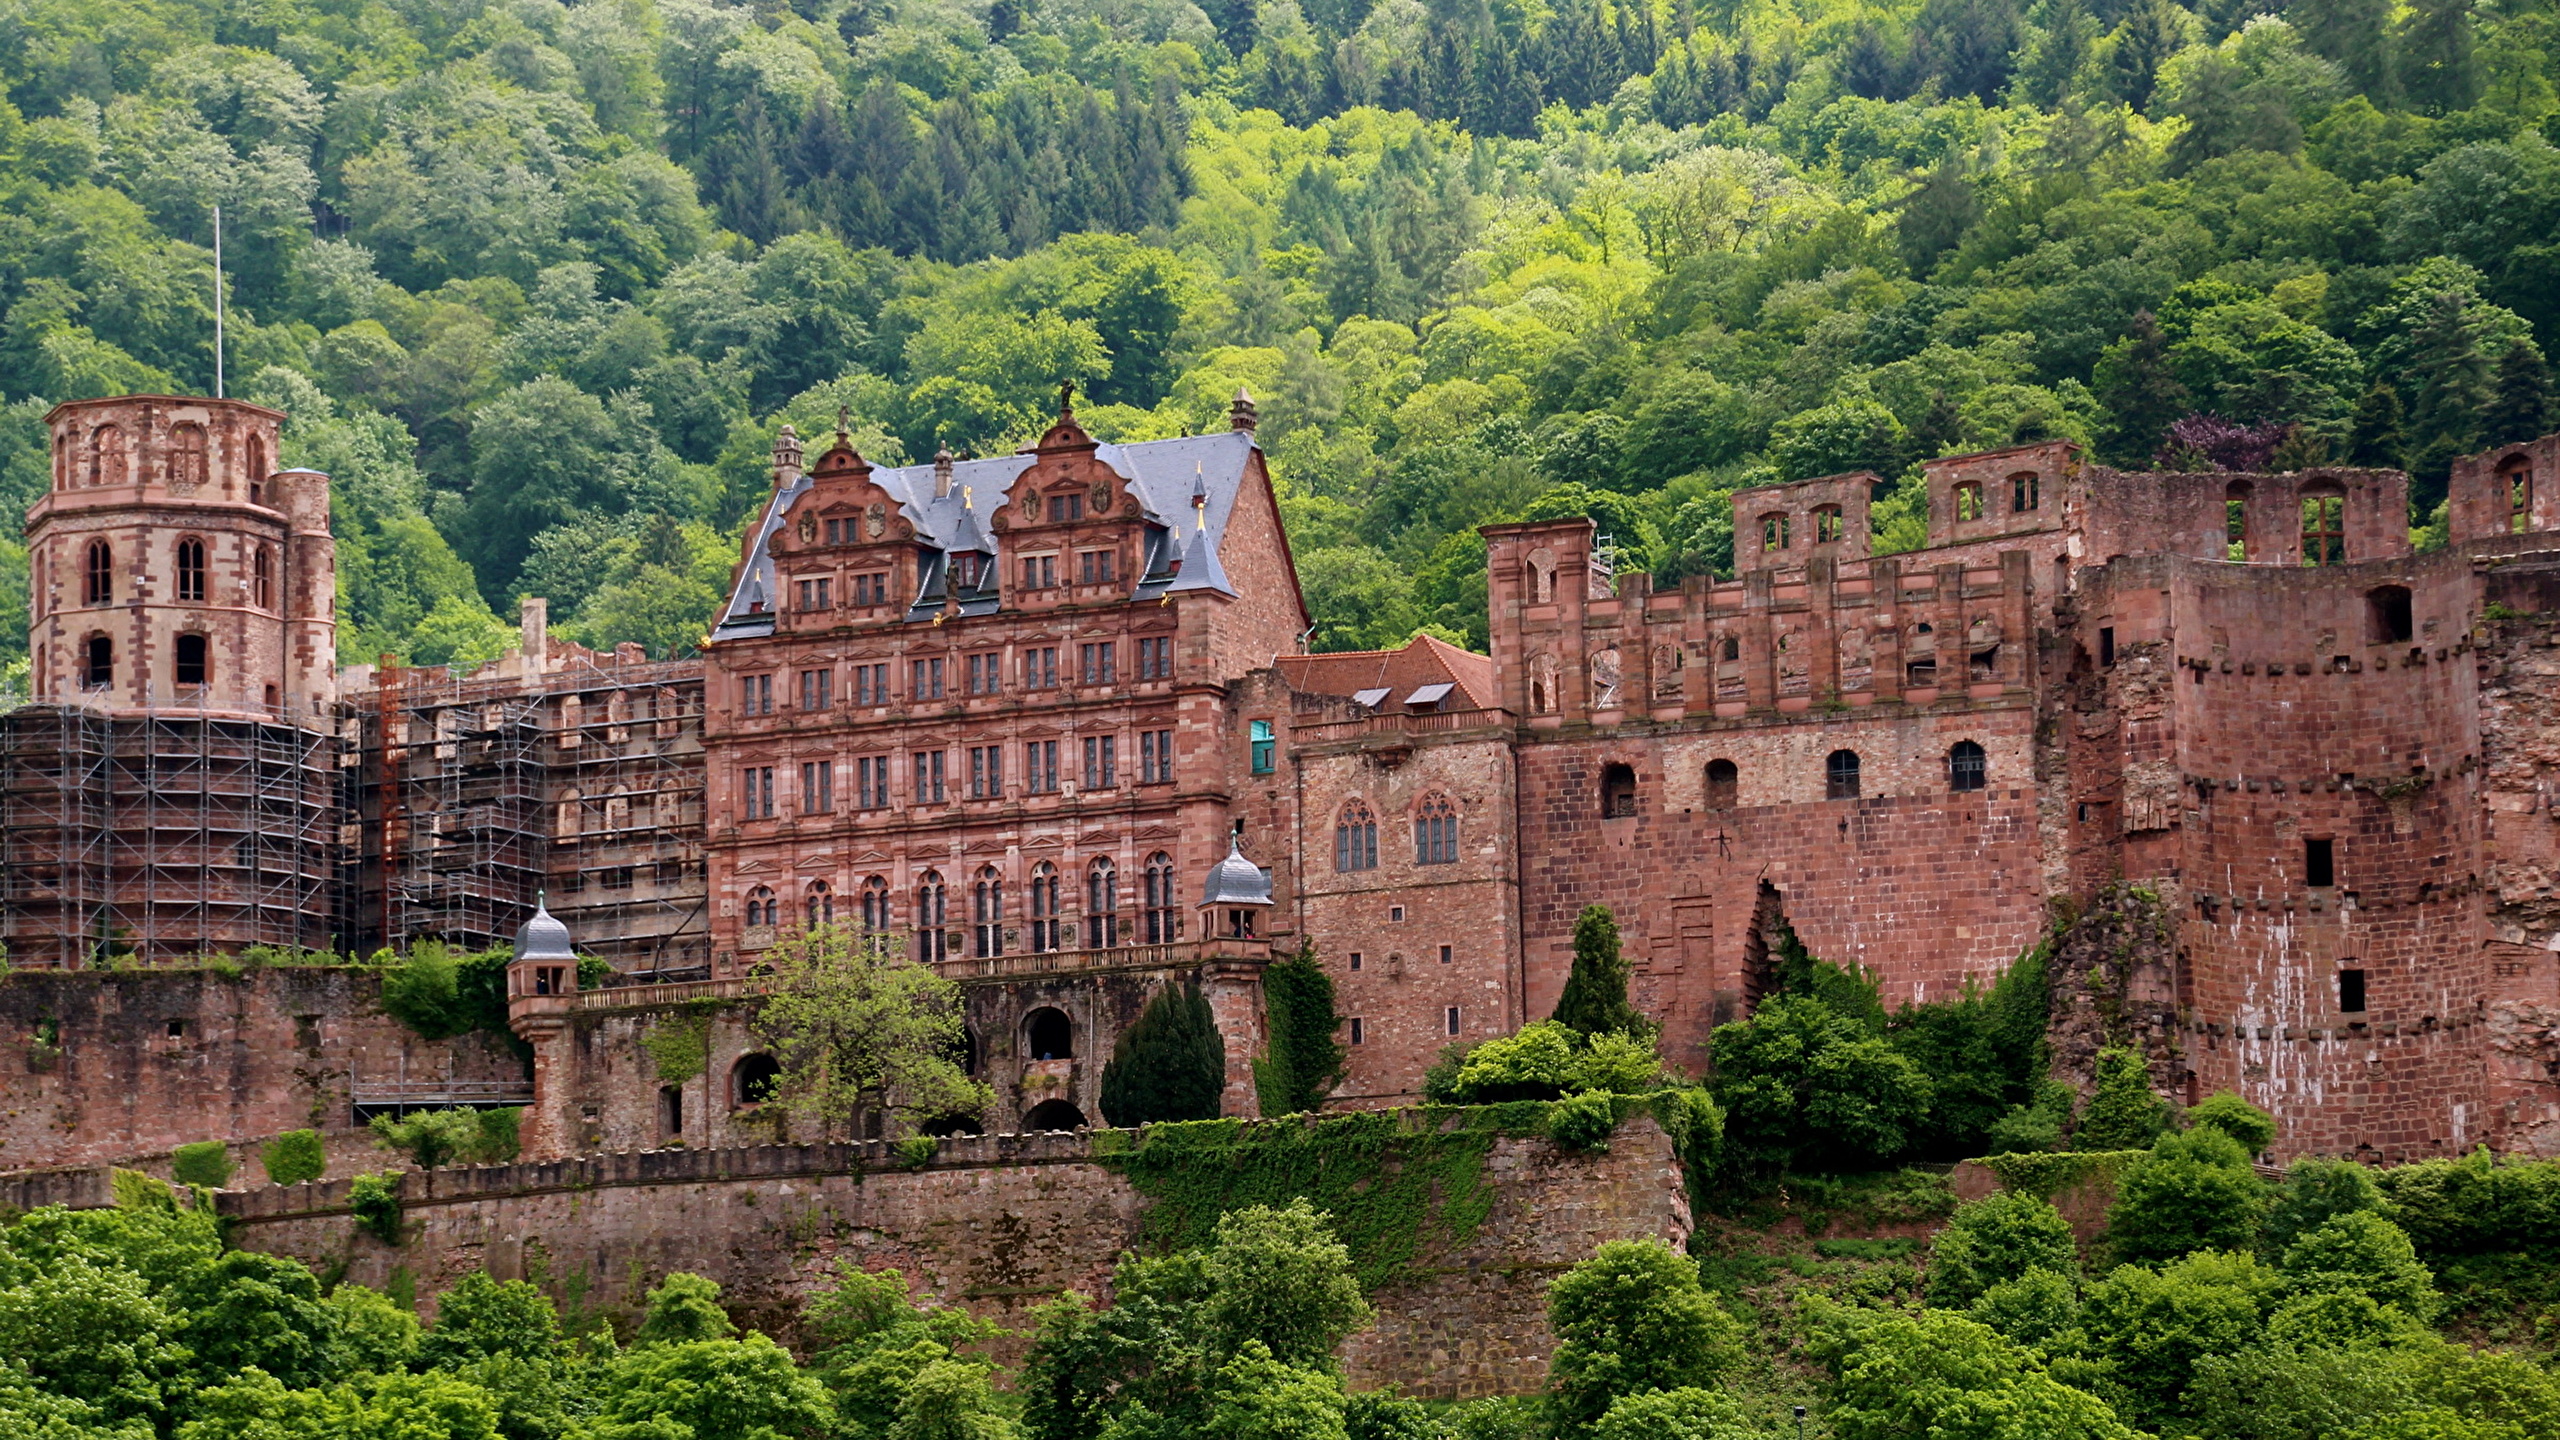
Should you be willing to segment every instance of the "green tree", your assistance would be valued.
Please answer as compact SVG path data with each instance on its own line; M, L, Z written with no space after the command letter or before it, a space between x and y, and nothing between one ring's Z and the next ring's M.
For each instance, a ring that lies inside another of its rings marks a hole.
M378 1146L405 1154L423 1169L432 1170L453 1162L484 1163L513 1159L517 1149L517 1113L511 1110L478 1110L458 1108L393 1115L377 1115L369 1124Z
M1622 953L1616 920L1607 906L1589 905L1578 916L1574 932L1574 957L1553 1017L1555 1021L1585 1038L1604 1033L1646 1035L1653 1028L1627 997L1632 968Z
M1811 998L1784 996L1764 1002L1750 1020L1717 1027L1712 1036L1713 1095L1726 1114L1722 1165L1733 1178L1764 1182L1789 1169L1866 1169L1888 1163L1906 1150L1928 1110L1933 1089L1931 1078L1867 1027Z
M1655 1239L1604 1242L1592 1258L1570 1269L1549 1288L1549 1322L1557 1342L1550 1368L1549 1398L1559 1427L1576 1431L1601 1419L1620 1398L1645 1392L1708 1386L1741 1359L1742 1328L1701 1289L1696 1264Z
M2446 289L2433 297L2422 323L2409 335L2409 359L2414 391L2409 418L2411 465L2417 474L2433 477L2431 488L2441 494L2441 479L2454 458L2476 448L2483 414L2492 398L2490 366L2481 348L2481 332L2462 293Z
M2160 1136L2148 1157L2125 1174L2108 1215L2108 1239L2118 1256L2132 1260L2168 1260L2198 1250L2237 1251L2252 1247L2266 1210L2266 1185L2251 1171L2248 1153L2220 1129Z
M2187 1256L2158 1270L2136 1265L2123 1265L2090 1289L2083 1312L2091 1357L2106 1363L2127 1397L2125 1418L2135 1424L2156 1425L2180 1415L2182 1400L2204 1358L2243 1352L2258 1342L2266 1316L2282 1291L2282 1278L2243 1254L2204 1252Z
M1968 1307L1994 1286L2020 1279L2033 1269L2068 1276L2076 1272L2079 1256L2069 1223L2050 1202L2029 1194L2004 1190L1960 1206L1933 1241L1928 1276L1931 1302L1950 1309Z
M2387 1205L2369 1168L2352 1160L2308 1156L2294 1161L2272 1200L2263 1228L2263 1243L2278 1257L2298 1238L2339 1216L2352 1213L2383 1213Z
M2207 1097L2186 1112L2185 1121L2191 1128L2219 1130L2239 1143L2244 1151L2253 1156L2264 1152L2274 1141L2278 1132L2277 1123L2269 1113L2249 1103L2232 1091L2221 1091Z
M816 1436L823 1433L834 1417L827 1392L797 1368L787 1351L759 1333L740 1339L697 1340L635 1347L614 1360L599 1380L592 1432L601 1440L652 1440L665 1435L772 1437Z
M2296 1238L2283 1252L2282 1270L2296 1293L2336 1293L2360 1295L2423 1320L2432 1317L2440 1303L2433 1275L2419 1259L2405 1231L2380 1216L2363 1210L2340 1213Z
M1686 1386L1675 1389L1648 1391L1619 1397L1586 1433L1594 1440L1751 1440L1765 1433L1732 1396L1717 1390Z
M2110 345L2098 364L2096 379L2098 397L2108 412L2107 451L2119 463L2146 465L2169 425L2191 408L2191 396L2168 362L2167 343L2150 309L2136 311L2127 337Z
M2025 1353L1982 1324L1950 1312L1931 1310L1914 1317L1892 1315L1862 1329L1834 1387L1830 1417L1833 1433L1845 1440L1897 1440L1920 1435L1958 1440L2137 1440L2137 1433L2123 1423L2103 1399L2054 1380Z
M459 1367L496 1356L543 1362L557 1357L563 1342L556 1308L538 1289L525 1281L497 1281L484 1271L470 1271L438 1297L435 1323L419 1345L420 1360L432 1367Z
M796 1118L821 1128L841 1123L861 1109L884 1109L909 1126L954 1115L981 1115L993 1098L985 1085L970 1078L956 1059L966 1042L958 986L922 964L831 924L789 933L762 956L769 987L754 1024L780 1064L774 1099Z
M1265 1055L1253 1064L1261 1110L1266 1118L1317 1110L1344 1073L1347 1050L1340 1037L1341 1018L1336 1010L1334 983L1317 958L1311 939L1303 938L1296 954L1270 965L1263 976L1268 1029Z
M2473 0L2414 0L2400 19L2395 48L2400 88L2414 106L2430 114L2447 115L2470 107L2479 95L2482 76L2477 55Z
M169 1293L170 1304L183 1316L197 1366L208 1380L254 1366L295 1389L335 1381L348 1367L353 1355L339 1336L338 1311L323 1302L317 1278L299 1261L245 1252L232 1252L192 1275Z
M2402 431L2402 407L2398 391L2390 383L2376 378L2359 398L2349 424L2348 457L2351 464L2374 468L2400 468L2404 463L2406 443Z
M2538 349L2521 340L2510 344L2498 363L2491 400L2482 418L2481 437L2490 444L2504 444L2537 437L2547 432L2551 419L2552 397L2549 371Z
M172 1178L178 1183L215 1189L224 1188L229 1182L233 1172L227 1143L222 1141L205 1141L178 1146L172 1153Z
M644 1345L727 1339L735 1334L737 1329L719 1302L720 1285L699 1275L675 1271L662 1284L648 1293L644 1320L634 1336L634 1343Z
M2074 1150L2097 1151L2148 1148L2172 1122L2171 1108L2152 1090L2148 1068L2138 1051L2111 1046L2100 1051L2095 1062L2096 1075L2092 1093L2073 1136Z
M1302 1197L1281 1210L1253 1205L1220 1217L1203 1272L1211 1290L1203 1314L1209 1334L1224 1354L1240 1354L1248 1343L1261 1345L1282 1364L1322 1366L1344 1339L1370 1322L1374 1313L1353 1277L1349 1253L1323 1218Z
M1215 1119L1221 1110L1226 1074L1226 1047L1205 994L1194 983L1160 989L1135 1021L1119 1038L1101 1076L1101 1107L1109 1123L1126 1128L1164 1121Z
M261 1152L261 1163L270 1185L292 1185L318 1179L326 1172L327 1164L324 1144L318 1130L303 1129L286 1132L268 1143Z

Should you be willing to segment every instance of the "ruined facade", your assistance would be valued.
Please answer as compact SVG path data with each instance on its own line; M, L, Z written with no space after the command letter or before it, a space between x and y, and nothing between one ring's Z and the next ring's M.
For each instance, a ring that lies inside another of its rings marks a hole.
M1261 966L1308 941L1336 979L1352 1062L1336 1104L1405 1099L1443 1046L1503 1033L1553 1008L1583 907L1611 906L1669 1058L1694 1069L1713 1025L1746 1013L1767 981L1769 927L1781 913L1814 953L1874 970L1892 1002L1943 998L1990 979L2046 935L2058 908L2138 892L2161 920L2122 980L2143 1001L2089 1011L2146 1048L2170 1093L2235 1088L2285 1121L2284 1150L2412 1159L2476 1145L2560 1152L2560 906L2552 898L2560 665L2560 436L2473 456L2454 471L2449 547L2411 553L2403 475L2342 468L2269 475L2118 473L2053 442L1931 462L1925 548L1873 555L1864 474L1736 493L1737 576L1664 589L1615 568L1587 520L1489 527L1490 656L1423 639L1390 653L1314 656L1248 402L1223 435L1098 444L1068 414L1022 454L878 469L840 439L809 467L788 431L775 448L775 486L701 660L663 663L557 647L530 613L521 652L471 677L389 669L347 677L344 934L490 941L511 933L540 893L617 983L521 993L522 1028L542 1054L537 1133L547 1153L765 1139L754 1034L734 1007L708 1026L701 1070L665 1080L642 1044L656 1026L753 994L756 957L813 922L832 922L960 980L995 1131L1096 1123L1100 1062L1151 994L1201 984L1230 1043L1229 1113L1252 1113ZM1210 906L1213 870L1232 848L1265 873L1269 906Z

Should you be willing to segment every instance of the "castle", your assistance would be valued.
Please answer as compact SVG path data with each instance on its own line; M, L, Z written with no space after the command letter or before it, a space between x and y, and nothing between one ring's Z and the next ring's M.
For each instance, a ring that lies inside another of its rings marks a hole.
M254 1006L169 1016L165 1053L192 1055L194 1080L95 1055L82 1119L0 1129L7 1164L185 1139L185 1097L222 1093L245 1137L303 1107L337 1125L371 1104L521 1100L534 1155L776 1138L757 1097L771 1066L736 1013L759 952L815 921L860 928L959 981L994 1131L1097 1125L1100 1061L1158 988L1200 983L1229 1039L1228 1113L1253 1114L1262 967L1306 939L1335 978L1351 1062L1337 1105L1408 1099L1443 1046L1503 1034L1553 1008L1583 906L1611 906L1668 1059L1696 1070L1713 1026L1749 1012L1780 916L1815 954L1873 970L1891 1002L1948 997L1997 976L2072 907L2131 890L2154 907L2157 937L2112 1006L2182 1098L2233 1087L2283 1120L2284 1151L2409 1160L2473 1147L2560 1153L2560 796L2560 435L2468 457L2453 471L2448 547L2412 553L2400 472L2119 473L2057 441L1929 462L1927 547L1872 555L1864 472L1735 494L1736 576L1656 592L1580 520L1488 526L1489 657L1423 637L1393 652L1316 655L1247 398L1222 434L1098 444L1069 411L1021 454L874 468L840 435L811 465L787 427L774 444L772 490L698 660L563 645L529 599L517 652L470 675L384 664L336 671L326 477L270 468L283 416L242 402L131 395L53 411L54 488L29 514L34 701L0 719L0 940L16 968L167 963L259 945L363 950L430 934L477 946L513 937L540 900L615 983L582 989L558 956L517 966L514 1026L536 1049L531 1085L495 1054L417 1051L314 985L272 979ZM702 1067L668 1080L641 1040L670 1017L711 1012ZM162 1022L97 1001L96 1023L129 1037Z

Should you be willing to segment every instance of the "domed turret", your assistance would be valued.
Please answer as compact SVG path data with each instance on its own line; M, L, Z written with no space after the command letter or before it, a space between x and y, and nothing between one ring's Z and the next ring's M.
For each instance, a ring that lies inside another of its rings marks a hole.
M1230 854L1210 870L1200 908L1210 913L1203 929L1211 935L1232 939L1258 939L1256 911L1273 906L1271 876L1241 854L1240 838L1232 836Z
M514 942L513 959L517 961L564 961L574 965L576 958L570 933L565 924L549 914L545 905L538 899L536 912L519 930Z

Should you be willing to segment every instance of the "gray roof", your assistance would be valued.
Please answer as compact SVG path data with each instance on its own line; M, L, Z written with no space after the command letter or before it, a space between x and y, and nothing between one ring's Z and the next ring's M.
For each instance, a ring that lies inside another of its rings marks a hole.
M514 942L513 959L518 960L572 960L576 958L570 933L564 924L548 912L539 899L536 912L519 930Z
M1273 904L1271 876L1240 853L1240 839L1232 836L1230 854L1213 867L1206 880L1201 906L1269 906Z
M1125 479L1151 526L1144 568L1133 589L1135 599L1203 589L1236 596L1217 554L1241 491L1255 439L1248 432L1232 431L1097 447L1095 457ZM996 546L988 522L1038 457L1020 453L952 463L949 495L936 497L933 464L873 468L870 479L898 502L898 513L914 526L917 547L928 552L909 619L926 620L943 609L950 554L966 551L993 554ZM805 472L773 498L756 530L752 548L714 631L714 639L770 633L781 600L768 542L814 485ZM999 607L995 573L982 587L961 597L962 614L991 613Z

